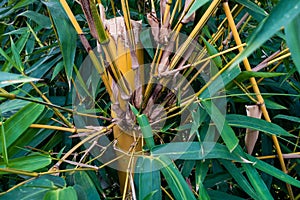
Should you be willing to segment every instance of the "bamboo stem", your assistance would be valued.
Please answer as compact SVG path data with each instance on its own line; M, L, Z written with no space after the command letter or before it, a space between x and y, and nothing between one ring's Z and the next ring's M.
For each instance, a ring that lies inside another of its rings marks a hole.
M242 43L238 33L236 26L230 10L228 2L224 1L223 6L228 22L233 34L234 39L237 45L243 44ZM249 78L255 93L264 117L266 121L271 122L268 112L264 103L264 100L261 94L258 86L256 81L254 77ZM286 173L287 173L287 169L284 160L280 146L277 137L274 135L272 135L272 139L276 149L281 166L282 170ZM245 68L248 71L252 71L250 64L247 58L243 60L243 61ZM286 184L289 194L291 199L294 199L294 197L292 189L290 184ZM242 52L244 48L240 46L239 51Z

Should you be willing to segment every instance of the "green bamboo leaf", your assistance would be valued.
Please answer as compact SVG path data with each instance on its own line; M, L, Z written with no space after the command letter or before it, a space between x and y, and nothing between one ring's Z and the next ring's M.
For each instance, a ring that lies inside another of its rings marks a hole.
M247 128L251 129L256 130L274 135L276 135L293 137L295 136L291 134L279 126L273 123L265 121L266 120L251 117L242 115L233 114L229 114L225 116L229 125L235 127Z
M195 0L193 4L186 15L185 18L188 18L189 17L200 8L205 4L210 1L208 0Z
M3 124L3 122L2 113L0 113L1 121L2 124L0 126L1 126L0 129L0 138L1 138L0 142L2 145L2 153L3 159L5 164L8 165L8 160L7 147L6 143L5 130ZM0 112L2 112L2 111L0 108Z
M259 195L259 200L268 200L273 199L272 195L271 195L269 190L265 184L261 177L256 170L252 165L253 164L242 164L243 169L244 169L247 174L249 180L255 190L257 194L258 197ZM241 149L240 147L240 151L242 151Z
M299 188L300 188L300 181L292 177L280 170L269 164L254 157L249 155L247 155L247 159L248 159L254 163L253 166L259 170L268 174L284 182L295 186Z
M20 16L24 16L32 20L38 24L40 26L44 28L51 28L51 22L49 18L50 17L48 17L37 12L32 11L30 10L26 10L26 11L19 14L17 15Z
M232 64L232 66L234 66L238 64L242 61L268 40L270 38L283 26L290 23L291 21L297 17L300 12L300 1L289 1L289 3L286 3L286 1L282 0L278 2L278 3L273 9L268 17L265 18L256 29L254 33L251 35L249 40L248 45L244 50Z
M95 24L95 26L97 33L99 41L101 44L109 41L109 39L106 32L105 28L99 15L98 10L95 3L91 1L90 2L90 8L92 17Z
M209 190L207 191L209 195L212 200L216 200L220 199L221 196L222 198L222 200L245 200L245 198L242 198L237 196L231 195L227 193L216 190Z
M75 172L74 177L74 183L81 186L82 188L85 192L88 200L100 200L99 194L98 193L95 187L93 182L86 172L84 171L77 171L79 172Z
M11 51L12 49L13 58L16 64L14 67L20 72L23 72L24 68L24 66L21 60L21 57L18 51L16 46L15 45L14 40L13 42L12 38L10 38L11 42Z
M286 27L285 31L286 35L286 41L292 55L292 58L297 69L300 74L300 56L299 58L300 52L300 39L299 35L300 31L300 15L299 15L293 19Z
M2 88L11 85L19 83L24 83L28 82L39 81L40 79L24 76L19 74L15 74L6 72L0 72L0 88Z
M14 10L15 8L15 10L20 8L25 7L37 1L33 0L21 0L16 2L18 3L14 5L13 8Z
M234 0L238 3L245 6L245 7L249 9L253 12L259 15L260 17L258 18L262 18L268 16L268 13L256 4L249 0Z
M196 186L198 182L202 182L203 183L205 179L206 175L207 177L207 171L208 173L210 161L208 160L209 161L205 160L207 161L196 161Z
M174 142L166 144L158 145L151 149L152 152L151 155L156 157L161 155L166 156L173 160L175 159L190 160L216 159L221 158L231 160L241 161L245 161L240 158L240 156L234 153L230 153L227 148L226 146L217 143L209 142L205 142L201 143L197 142Z
M196 191L199 190L198 192L201 197L203 196L203 199L210 199L210 196L208 195L208 191L206 190L204 185L203 183L209 169L210 160L203 161L205 160L202 161L197 161L196 164Z
M37 153L34 153L27 156L22 157L18 158L10 159L8 165L3 162L0 162L0 168L7 168L19 170L28 171L34 171L42 168L47 166L51 163L51 159L50 155L45 155ZM6 174L6 172L0 172L0 174Z
M7 148L23 134L26 130L38 117L43 111L44 110L44 106L39 104L31 103L21 109L15 114L6 121L5 120L4 126L3 124L5 130L6 136L6 140ZM0 151L2 148L2 144L0 144Z
M43 176L27 183L26 184L19 187L18 187L10 192L6 193L5 194L0 196L0 200L15 199L22 200L43 199L44 196L46 192L50 191L49 190L55 189L57 188L52 181L51 181L47 179Z
M146 157L139 157L136 164L135 171L136 173L134 177L135 181L136 189L138 195L138 199L145 199L151 197L151 199L162 199L161 184L161 180L160 173L157 169L157 167L155 164L154 160Z
M139 114L137 109L133 106L130 103L130 107L134 114L136 115L137 121L141 129L143 137L145 141L148 148L148 149L152 149L155 145L153 135L152 129L150 125L149 121L145 114Z
M246 173L251 184L256 192L256 193L260 200L261 199L266 200L273 199L273 198L268 188L259 174L256 170L253 165L253 163L241 163L242 167ZM238 145L234 152L246 158L248 158L247 155L249 155L245 153L241 147L241 146Z
M168 157L164 156L160 156L154 160L158 161L156 162L161 165L161 171L165 178L176 200L177 199L187 199L191 200L195 199L195 197L192 192L189 186L181 174L176 166Z
M279 104L275 102L270 100L271 99L264 99L264 102L266 106L268 109L281 110L287 110L288 108Z
M191 173L195 166L196 162L195 160L185 160L183 163L182 170L181 168L181 173L183 176L184 177L189 177Z
M65 188L49 191L45 194L45 195L43 199L46 200L66 200L64 199L76 200L78 199L77 196L75 189L72 187L70 186Z
M255 199L259 199L254 190L248 181L242 174L241 170L236 167L232 162L225 160L223 160L222 163L223 165L235 180L244 191L250 196Z
M204 107L207 112L210 116L212 121L213 121L226 145L230 152L232 152L237 146L239 141L231 127L228 124L224 116L214 104L214 103L208 100L209 101L202 101L201 103Z
M151 29L147 29L143 31L140 34L140 40L144 48L152 59L154 58L154 54L153 45L151 39L152 38Z
M65 181L63 178L55 176L49 175L44 175L42 176L37 178L22 185L11 191L0 196L0 200L12 199L25 200L34 200L32 199L39 200L44 198L45 193L51 190L54 190L58 188L65 187L66 185Z
M287 74L285 73L268 72L260 72L248 71L244 71L240 73L236 79L236 81L241 82L245 81L246 80L250 80L248 79L252 77L261 78L268 78L282 76Z
M50 0L46 2L43 2L48 8L50 12L58 35L60 48L62 53L65 70L67 76L70 84L70 80L72 76L73 67L74 63L75 55L76 50L77 36L76 32L69 19L61 5L58 0Z
M59 62L58 62L53 71L52 77L51 80L52 82L54 79L64 67L64 63L61 61Z
M36 147L47 139L51 134L55 132L55 130L47 129L27 129L16 141L12 143L8 149L8 156L11 157L18 157L22 156L27 155L29 150L25 149L21 148L27 146ZM40 124L55 125L59 125L58 123L54 123L51 119L52 116L53 118L53 111L49 109L48 109L39 116L35 122L35 123ZM22 147L20 148L15 148L17 147Z
M283 119L294 122L299 123L300 123L300 118L298 117L291 116L280 114L277 115L273 118L276 119Z
M238 76L241 72L240 67L237 65L233 66L232 66L227 69L218 77L201 93L199 97L204 99L213 97L216 93L222 89L224 89L225 86Z
M9 64L13 66L17 66L17 65L13 59L0 47L0 53L9 63ZM4 67L6 66L4 66L0 69L3 71L7 71L9 70Z
M95 2L91 1L81 1L81 5L87 20L90 30L92 36L98 40L100 44L105 44L110 41L109 40L108 36L107 36L105 28L101 19L98 12Z
M203 37L201 35L202 40L204 43L206 47L207 51L210 56L212 56L219 53L217 49L211 44ZM215 64L218 68L222 68L223 67L222 64L222 60L220 56L218 56L212 59Z
M76 184L72 186L75 190L78 198L80 200L88 200L87 194L86 193L82 187L82 186Z

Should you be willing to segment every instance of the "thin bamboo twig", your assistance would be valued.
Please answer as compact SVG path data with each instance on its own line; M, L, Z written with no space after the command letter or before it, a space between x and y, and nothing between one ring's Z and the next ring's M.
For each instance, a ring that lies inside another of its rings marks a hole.
M294 159L298 158L296 159L300 158L300 152L293 152L295 153L282 154L283 158L287 159L296 158ZM266 156L259 156L255 158L262 160L265 159L269 159L278 158L278 155L268 155Z
M172 200L174 200L174 199L170 193L162 186L161 187L162 191Z
M223 4L223 8L225 12L230 27L233 33L233 36L236 43L238 45L242 44L241 40L238 33L235 23L230 10L228 2L225 1ZM257 99L260 104L260 107L262 111L264 117L266 121L271 122L268 112L264 103L264 100L261 94L258 86L256 81L254 77L249 78L253 88L253 89L256 94ZM287 170L279 143L277 137L273 134L272 137L278 155L282 170L287 174ZM250 64L247 58L243 61L246 70L248 71L252 71ZM291 199L294 199L294 197L292 189L290 184L286 184L288 191L289 194ZM243 51L243 47L240 47L239 50L241 52Z
M94 133L83 139L73 147L52 167L49 171L53 171L54 168L59 169L60 164L70 156L75 150L88 141L101 134L102 134L111 129L115 126L115 124L111 124L101 130L95 133Z
M173 58L169 66L169 69L173 69L179 61L182 56L188 47L190 43L191 43L202 28L209 18L213 13L221 1L222 0L213 0L212 2L197 24L188 37L184 43L183 42L182 49L181 47Z
M256 72L261 70L262 69L267 66L268 62L273 60L280 52L280 50L277 51L268 57L260 63L255 67L251 70L253 71L257 71Z
M36 103L50 107L52 107L54 109L61 110L67 112L71 114L75 114L77 115L89 117L93 118L97 118L105 120L110 121L113 119L101 116L98 116L85 113L78 112L71 109L66 108L53 104L49 101L50 102L44 102L33 99L28 98L20 96L18 96L14 94L6 93L0 93L0 97L3 97L11 100L16 99L24 100L27 101ZM69 128L74 128L73 126Z
M5 191L0 193L0 197L1 196L19 187L35 179L35 177L31 178L30 178L22 182L17 184Z
M72 128L75 126L70 122L65 118L65 117L58 109L53 106L52 105L54 113L70 128ZM49 99L39 90L33 82L30 82L30 83L32 86L41 97L49 104L53 105Z

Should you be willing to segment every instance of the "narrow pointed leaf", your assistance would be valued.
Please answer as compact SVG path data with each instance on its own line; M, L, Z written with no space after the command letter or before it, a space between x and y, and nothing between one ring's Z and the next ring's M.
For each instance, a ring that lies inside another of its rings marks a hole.
M279 114L275 116L274 119L283 119L294 122L299 123L300 123L300 118L299 117L289 116L281 114Z
M79 172L75 172L74 177L74 183L80 185L82 188L86 193L88 199L92 200L100 200L99 194L98 193L95 187L93 182L86 172L84 171L77 171Z
M26 11L19 14L17 15L20 16L24 16L31 19L32 20L42 27L45 28L50 28L51 26L51 22L49 18L44 15L40 14L40 13L29 10L26 10Z
M248 45L245 49L232 64L234 66L238 64L242 61L268 40L270 38L278 31L280 30L280 28L288 24L294 19L297 17L300 12L300 1L289 1L289 3L286 3L286 1L282 0L278 2L278 3L273 9L269 16L264 19L261 23L256 29L254 33L251 35L249 40Z
M53 190L46 193L43 199L46 200L58 200L69 199L76 200L78 199L77 196L76 192L74 188L69 186L70 187L68 187L61 189Z
M193 4L190 8L188 12L185 17L186 18L188 18L195 12L210 0L195 0Z
M156 158L157 163L161 165L161 171L165 178L176 200L177 199L185 199L194 200L195 198L189 186L181 174L176 166L168 157L164 156L160 156L157 160Z
M18 158L12 159L9 160L9 164L7 166L4 162L0 162L0 168L7 168L19 170L28 171L34 171L42 168L47 166L51 163L51 159L50 155L45 155L37 153L35 153L30 155ZM0 172L0 174L4 174L7 172Z
M47 2L43 2L48 8L51 14L59 39L60 48L62 53L65 70L67 76L69 81L71 80L73 68L76 49L77 36L76 32L69 19L64 10L59 2L60 1L51 0Z
M295 136L291 134L279 126L273 123L265 121L265 120L246 116L242 115L232 114L228 114L226 117L227 120L229 125L235 127L248 128L256 130L274 135L276 135L293 137Z
M259 197L259 200L268 200L273 199L272 195L271 195L269 190L265 184L261 177L254 167L250 164L242 164L242 165L244 169L247 174L249 180L256 192Z
M264 17L268 16L268 13L256 4L249 0L234 0L237 2L242 5L243 5L252 11L258 14L262 17Z
M230 152L232 152L237 146L239 141L231 127L228 124L228 123L223 115L219 110L214 104L213 102L209 101L203 101L201 102L207 112L210 116L212 121L213 121L226 145Z
M230 160L243 161L238 155L234 153L230 153L226 147L226 146L217 143L209 142L204 142L200 144L199 142L171 142L173 143L158 145L151 149L152 153L151 156L159 156L163 155L168 157L173 160L173 159L192 160L193 160L216 159L221 158Z
M247 159L248 159L253 162L254 162L254 164L253 166L259 170L271 175L284 182L295 186L299 188L300 188L300 181L292 177L280 170L269 164L254 157L249 155L247 155Z
M226 160L222 161L222 163L227 170L239 185L248 195L255 199L258 199L258 197L255 192L254 190L248 181L243 175L241 171L231 162Z
M300 74L300 39L299 35L300 31L300 15L299 15L296 17L287 25L285 30L286 34L286 41L292 55L292 58L297 69Z
M14 66L19 72L23 72L24 68L24 66L21 60L21 57L16 46L15 45L14 41L12 39L11 37L11 47L13 58L14 62L15 60L16 66Z
M6 121L5 122L3 126L4 126L6 137L6 142L7 148L23 134L26 130L38 117L43 111L45 106L33 103L32 103L27 105L21 109L15 114ZM2 151L2 144L0 144L0 151ZM15 125L18 124L18 126Z
M219 53L217 49L211 44L203 37L201 37L206 47L208 54L211 56L215 55L215 54ZM218 56L212 59L215 64L218 68L222 68L222 60L220 56Z
M160 172L159 171L155 165L155 164L154 160L146 157L139 157L137 161L135 171L136 173L134 177L138 199L144 199L151 196L151 199L162 199L161 182Z
M41 79L39 79L33 78L25 76L18 74L9 73L5 72L0 72L0 88L4 88L3 87L19 83L23 83L37 81Z

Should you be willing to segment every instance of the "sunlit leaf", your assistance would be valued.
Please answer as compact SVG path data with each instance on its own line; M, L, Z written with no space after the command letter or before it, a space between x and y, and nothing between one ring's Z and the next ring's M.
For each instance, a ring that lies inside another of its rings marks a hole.
M47 166L51 163L51 159L50 155L45 155L37 153L34 153L27 156L21 157L19 158L9 159L9 163L8 165L4 164L6 163L0 162L0 168L7 168L19 170L28 171L34 171L38 169L40 169ZM0 172L0 174L7 173L5 172Z
M21 109L15 114L6 121L5 121L3 126L5 130L7 147L8 147L23 134L26 130L39 116L43 111L44 110L44 106L38 104L32 103L27 105ZM2 144L0 144L0 145L2 149Z
M64 188L55 190L48 191L45 195L43 199L46 200L58 200L69 199L76 200L78 199L77 196L76 192L74 188L69 186L69 187Z
M4 88L3 87L19 83L23 83L30 82L38 81L41 79L33 78L29 77L18 74L16 74L5 72L0 72L0 88Z

